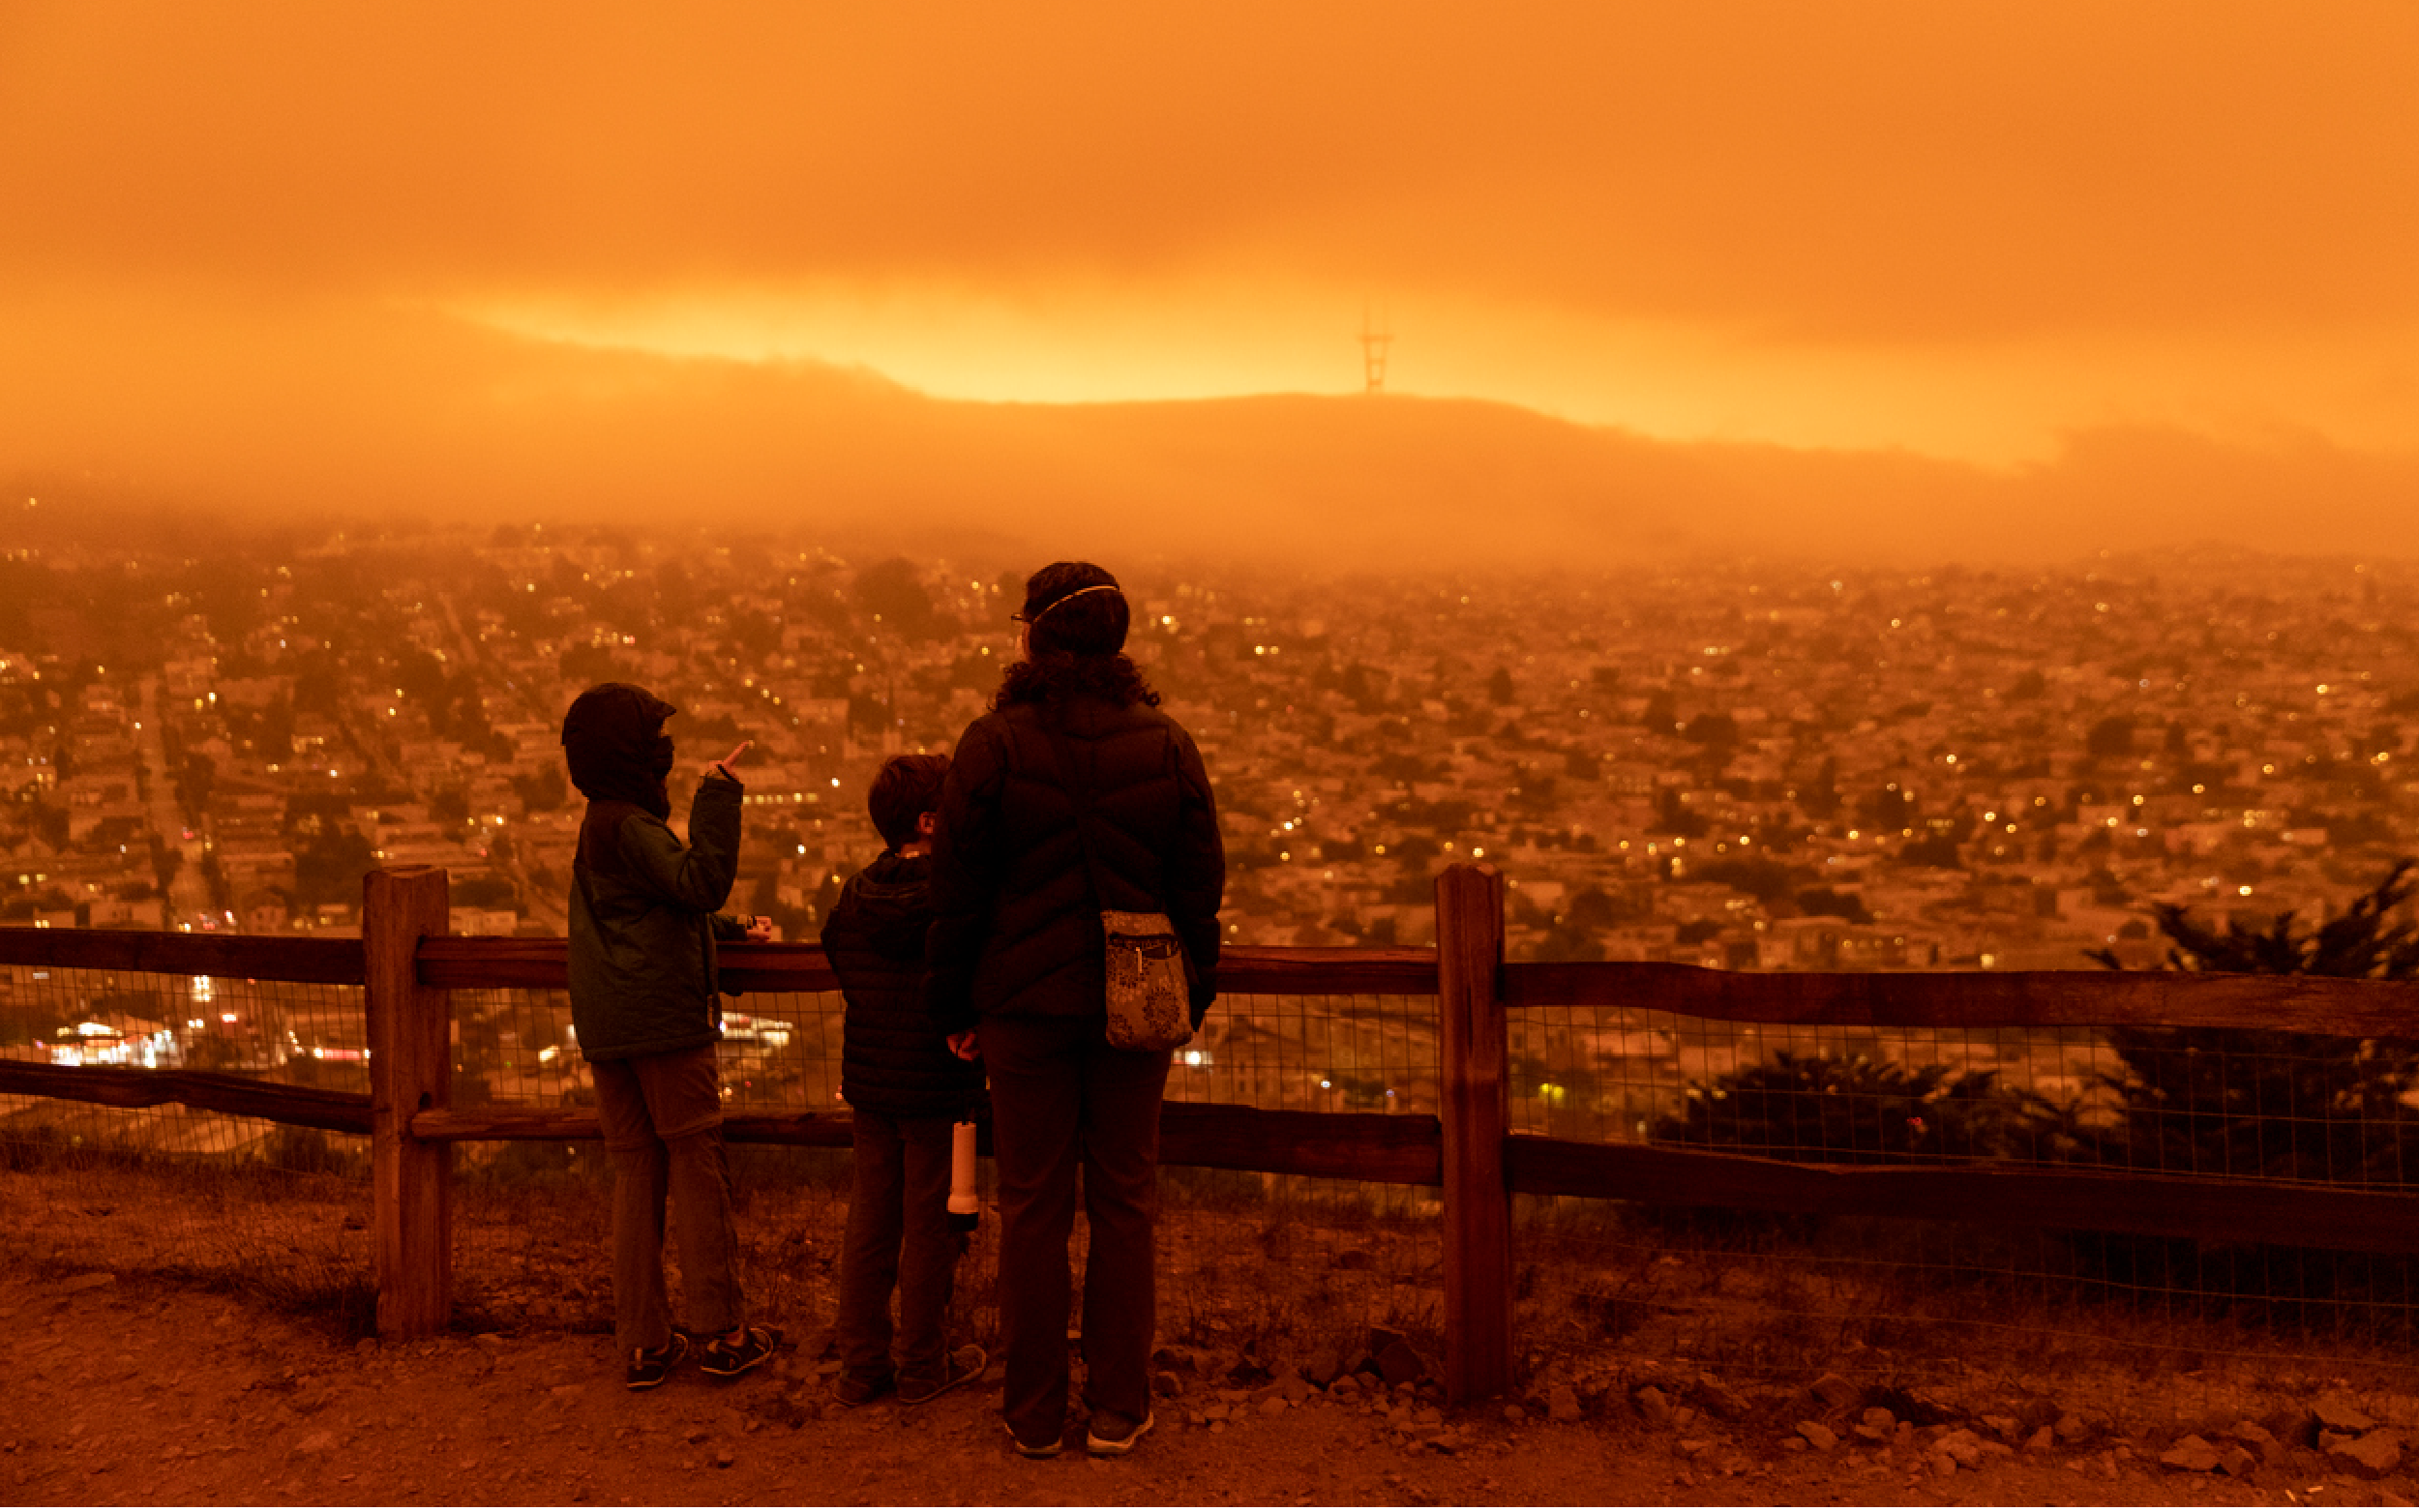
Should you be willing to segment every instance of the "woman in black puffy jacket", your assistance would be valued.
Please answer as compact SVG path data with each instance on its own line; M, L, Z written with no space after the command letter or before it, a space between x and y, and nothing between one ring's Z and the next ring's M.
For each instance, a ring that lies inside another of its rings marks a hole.
M961 1054L982 1056L991 1084L1001 1217L1000 1290L1006 1361L1003 1412L1019 1451L1037 1458L1059 1453L1066 1423L1068 1254L1079 1168L1090 1232L1082 1326L1090 1453L1122 1454L1152 1427L1148 1378L1155 1310L1154 1235L1158 1113L1171 1053L1116 1050L1106 1040L1103 908L1168 915L1185 948L1196 1029L1215 994L1224 862L1210 787L1198 751L1123 653L1130 609L1114 577L1090 563L1058 562L1037 572L1026 586L1022 658L1007 668L992 708L962 734L943 787L934 843L928 1004Z

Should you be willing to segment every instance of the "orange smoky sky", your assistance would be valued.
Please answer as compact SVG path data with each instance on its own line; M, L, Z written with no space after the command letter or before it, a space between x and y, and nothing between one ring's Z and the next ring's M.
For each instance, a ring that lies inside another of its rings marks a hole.
M267 509L379 508L504 515L661 510L671 498L797 519L928 517L1098 532L1148 516L1170 543L1278 527L1601 548L1743 537L1784 548L2042 552L2200 536L2412 551L2419 445L2419 9L2405 4L1711 4L1692 5L130 6L15 4L0 17L0 469ZM1395 333L1385 399L1360 398L1364 311Z

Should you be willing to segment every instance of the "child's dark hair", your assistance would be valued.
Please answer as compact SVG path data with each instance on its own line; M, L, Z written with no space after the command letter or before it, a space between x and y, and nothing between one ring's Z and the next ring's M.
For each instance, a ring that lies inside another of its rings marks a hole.
M913 843L918 837L918 817L937 809L949 758L936 755L902 755L887 759L876 775L868 793L868 806L872 820L887 845L893 850Z

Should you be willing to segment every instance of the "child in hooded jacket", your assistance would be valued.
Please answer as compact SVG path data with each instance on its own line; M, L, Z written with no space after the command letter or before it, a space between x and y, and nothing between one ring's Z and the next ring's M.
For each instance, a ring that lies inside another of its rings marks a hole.
M605 683L580 694L566 714L562 736L572 782L588 800L573 866L567 967L575 1032L596 1086L601 1128L615 1175L612 1238L616 1346L633 1391L658 1386L689 1349L690 1337L671 1322L662 1267L668 1198L673 1234L680 1248L688 1321L706 1341L701 1369L729 1378L761 1365L780 1341L778 1330L748 1324L739 1280L715 1046L721 1035L716 941L769 936L769 922L719 914L735 879L743 786L732 770L748 743L706 768L691 804L687 844L668 826L673 742L662 726L676 708L633 684Z
M852 1108L852 1192L845 1235L835 1333L843 1367L832 1392L846 1406L859 1406L894 1389L903 1405L919 1404L977 1375L987 1361L978 1347L950 1351L942 1332L960 1243L945 1211L951 1181L953 1125L971 1114L983 1090L981 1070L952 1053L922 1001L925 935L933 917L928 892L932 828L947 759L937 756L901 756L883 764L869 790L868 809L887 849L846 884L821 934L845 999L842 1094ZM895 1288L899 1314L894 1337L890 1300Z

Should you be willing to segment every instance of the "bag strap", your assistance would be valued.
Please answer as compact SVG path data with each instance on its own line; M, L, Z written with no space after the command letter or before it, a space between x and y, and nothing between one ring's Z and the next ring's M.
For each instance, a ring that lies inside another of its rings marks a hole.
M1092 812L1089 786L1079 781L1068 747L1061 731L1050 724L1041 710L1035 712L1045 736L1051 745L1062 778L1070 784L1069 794L1076 808L1076 826L1079 844L1083 851L1087 873L1092 884L1096 903L1105 909L1108 900L1101 886L1100 874L1087 831L1087 823ZM1183 947L1181 935L1177 934L1178 955L1187 989L1196 978L1188 950ZM1153 899L1159 904L1155 911L1165 916L1167 907L1165 901Z
M1048 722L1047 717L1037 710L1037 717L1046 739L1050 742L1060 774L1069 786L1067 790L1076 810L1076 832L1084 855L1087 874L1091 882L1096 902L1105 910L1112 905L1102 883L1102 874L1088 832L1093 812L1090 786L1080 780L1064 733ZM1146 911L1165 913L1168 905L1149 888L1142 888L1155 905Z

